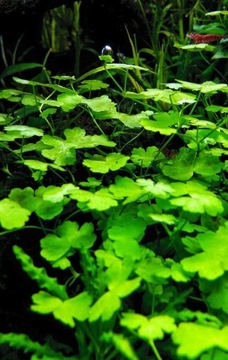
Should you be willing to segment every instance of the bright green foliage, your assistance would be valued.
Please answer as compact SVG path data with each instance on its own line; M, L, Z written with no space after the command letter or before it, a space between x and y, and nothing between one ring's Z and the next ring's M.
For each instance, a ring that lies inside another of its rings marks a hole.
M49 234L41 240L41 255L47 260L53 262L57 262L56 266L60 265L62 267L70 266L70 262L66 259L63 263L62 260L69 254L74 254L71 252L75 249L87 249L91 247L97 238L93 232L93 227L92 223L84 223L79 229L79 225L76 222L66 221L56 229L55 234Z
M16 65L5 70L2 75L7 78L5 88L1 90L0 139L1 160L0 205L1 244L0 273L0 291L8 291L8 277L13 282L14 256L19 261L22 269L37 286L30 304L26 303L18 310L29 309L42 319L35 333L27 336L11 332L0 334L0 343L31 354L31 360L71 359L86 360L140 359L173 360L224 360L228 352L227 316L228 312L227 177L227 107L223 102L228 92L224 74L216 68L213 59L223 59L226 38L216 44L188 44L184 34L182 14L190 14L183 22L196 23L202 14L201 2L197 2L185 12L183 1L177 1L175 7L165 0L163 6L157 2L148 9L154 16L149 48L138 51L129 33L133 56L117 63L109 56L102 57L100 66L81 75L53 75L42 65L42 72L30 80L10 76L26 69L26 64ZM193 30L207 34L207 28L225 34L226 20L218 25L215 21L208 28L208 18ZM62 331L56 336L56 327L45 329L47 315ZM8 313L9 322L1 325L13 329L14 323ZM152 65L145 64L144 53L152 58ZM68 331L72 334L73 348L69 345ZM21 286L19 273L14 277L19 279L16 289ZM139 9L143 10L143 2L138 1ZM28 64L28 68L37 68L36 64ZM15 296L15 307L18 312L17 300ZM30 340L37 337L40 343ZM73 19L78 22L78 12ZM219 11L219 17L226 15ZM11 85L7 88L8 79Z
M40 288L49 290L51 293L55 295L60 297L61 299L65 300L67 297L65 286L58 284L56 278L51 278L46 272L45 268L41 268L37 267L34 265L32 259L19 247L14 245L13 250L15 255L17 259L21 261L21 264L24 271L34 280L39 284Z
M158 154L158 148L154 146L150 146L152 147L148 147L144 150L142 147L138 148L134 148L132 152L131 159L133 162L134 163L142 167L146 168L150 166L152 162L155 158L159 159L163 158L162 154L159 155L161 156L157 156Z
M32 212L27 209L22 207L16 202L9 199L4 199L0 201L0 222L2 227L8 230L23 227L28 220L31 213Z
M129 313L123 313L122 318L120 322L122 326L127 328L130 330L136 330L139 337L149 342L158 339L162 340L167 332L169 334L176 330L175 322L173 318L167 315L161 315L155 316L149 319L144 316L139 314Z
M105 157L100 155L95 155L90 159L85 159L83 162L84 165L90 168L91 171L96 173L100 173L104 174L110 171L108 170L115 171L125 166L129 158L130 157L117 153L110 153L109 155Z
M207 296L207 301L209 305L212 309L215 309L224 311L224 313L228 314L228 275L225 271L224 275L219 277L213 281L211 281L203 279L200 281L200 288L203 293Z
M196 359L204 352L212 348L213 347L217 347L226 351L228 351L228 328L227 326L221 329L216 328L195 323L180 323L177 329L172 336L174 343L178 345L177 354L181 356L185 356L189 359Z
M132 347L130 342L127 337L125 337L121 334L117 334L109 332L104 335L104 339L105 341L113 343L116 349L126 358L130 360L138 360L138 358Z
M41 314L48 314L52 313L54 317L58 320L71 327L74 327L75 323L75 320L80 321L85 321L88 317L89 306L91 305L92 300L87 292L83 292L76 296L72 298L66 300L62 300L44 291L40 291L39 293L33 295L32 299L34 304L31 307L32 310Z
M224 274L224 272L228 270L227 257L228 257L227 234L227 227L220 227L216 233L208 231L203 234L198 234L197 239L200 246L203 251L198 254L191 256L193 257L186 258L181 261L184 270L192 272L198 272L200 277L210 280L214 280Z
M44 135L41 140L43 144L48 146L49 148L41 151L42 155L49 159L54 161L55 164L63 166L66 165L73 165L76 161L76 149L85 148L92 148L100 145L110 147L114 147L115 143L110 141L103 135L86 135L85 130L78 128L72 129L66 129L64 132L66 140L60 138L54 137L48 135Z
M172 184L172 188L176 191L173 194L174 198L169 201L173 205L183 207L184 210L194 213L206 213L212 216L215 216L223 212L223 208L222 201L213 193L207 190L204 185L199 182L195 181L190 181L186 183L181 183L177 182Z
M66 358L60 353L56 352L47 344L42 345L37 342L31 340L29 336L22 334L16 334L12 333L6 334L0 333L0 344L5 344L9 345L18 349L22 349L26 352L30 352L34 354L31 359L34 360L38 359L49 360L59 360L63 359L64 360Z

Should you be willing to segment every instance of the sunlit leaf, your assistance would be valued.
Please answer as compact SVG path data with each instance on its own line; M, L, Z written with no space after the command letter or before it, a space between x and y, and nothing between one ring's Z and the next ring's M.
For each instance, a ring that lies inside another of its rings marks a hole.
M93 231L93 225L90 223L84 223L79 229L79 225L76 222L66 221L56 229L55 234L49 234L44 237L41 241L41 254L46 260L51 261L56 261L65 256L67 256L68 252L73 249L77 249L90 248L96 240L96 237Z
M106 321L110 319L114 314L121 306L121 302L118 296L115 292L109 291L108 291L98 299L96 303L90 308L89 317L89 322L93 322L101 318L102 321Z
M195 158L196 158L196 153L194 150L182 147L179 152L177 156L173 159L169 160L163 167L162 165L162 172L167 176L173 179L181 181L185 181L190 179L193 175Z
M169 200L172 205L178 206L182 207L185 211L188 211L192 213L202 213L200 214L206 213L212 216L216 216L224 211L222 202L213 192L209 191L206 187L199 183L195 181L190 181L185 183L176 182L171 184L173 190L175 190L172 194L175 198Z
M130 156L126 156L119 153L111 153L105 157L101 155L93 155L90 159L86 159L82 162L85 166L89 167L92 172L101 173L106 173L110 171L115 171L125 166Z
M40 314L53 314L53 316L64 324L74 328L75 320L82 321L86 320L88 316L90 306L92 302L92 298L90 296L87 292L83 292L76 296L72 298L63 301L58 298L53 296L46 292L40 290L40 292L32 296L33 302L34 303L31 307L32 311L36 312Z
M117 200L114 197L108 190L107 188L103 188L99 190L98 189L95 193L85 190L80 190L82 189L77 190L73 190L70 195L71 199L78 200L79 202L86 203L89 209L93 210L104 211L109 209L109 208L117 206L118 204Z
M65 92L61 94L58 95L57 100L58 103L61 107L63 111L68 112L74 109L77 105L81 104L83 97L72 91L71 93L67 92Z
M146 191L141 187L132 179L127 177L123 177L117 176L115 180L115 184L110 185L109 189L111 193L113 193L116 199L124 199L125 197L124 204L126 204L135 201L141 197L146 194Z
M227 343L228 335L228 328L227 326L221 329L216 328L195 323L180 323L176 331L172 335L173 342L178 346L177 352L178 356L185 357L189 359L195 359L199 357L202 353L212 348L219 348L228 351L228 341Z
M203 251L190 257L184 258L181 262L184 270L191 272L198 272L199 276L209 280L213 280L223 275L226 270L228 270L228 266L227 259L228 255L227 236L227 228L223 227L220 227L217 232L208 231L202 234L197 234L197 239L202 250Z
M145 340L154 340L158 339L162 340L166 333L173 333L176 329L175 320L171 317L167 315L161 315L155 316L149 319L144 316L139 314L129 313L123 313L120 323L123 327L126 327L131 330L137 330L139 337Z
M31 213L31 211L27 209L22 207L16 202L6 198L2 200L0 200L0 222L2 227L8 230L10 230L18 228L22 228L29 219L29 217Z
M20 260L23 270L29 275L31 279L35 280L39 285L41 289L45 289L55 296L59 296L62 300L67 298L66 290L65 286L58 283L56 278L50 277L47 273L45 268L41 267L36 267L33 262L32 258L25 253L21 248L15 245L13 248L13 251L17 259Z
M10 126L5 126L5 131L6 131L11 134L12 134L16 137L24 137L41 136L43 135L43 130L37 128L24 125L12 125Z
M141 147L137 148L134 148L132 152L131 159L135 164L142 167L143 168L145 168L151 165L152 161L156 158L158 160L162 160L160 159L165 158L163 154L159 154L159 151L157 147L153 146L149 147L148 147L145 149Z
M85 97L82 101L82 103L87 105L92 111L94 115L95 118L101 120L111 118L115 116L116 112L116 106L114 102L112 102L110 98L106 95L102 95L102 96L90 99L85 99Z

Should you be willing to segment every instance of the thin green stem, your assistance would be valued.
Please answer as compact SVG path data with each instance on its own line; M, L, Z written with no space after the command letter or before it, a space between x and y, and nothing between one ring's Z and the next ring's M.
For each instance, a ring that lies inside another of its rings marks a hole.
M162 359L153 340L151 339L150 338L149 343L154 353L157 360L162 360Z

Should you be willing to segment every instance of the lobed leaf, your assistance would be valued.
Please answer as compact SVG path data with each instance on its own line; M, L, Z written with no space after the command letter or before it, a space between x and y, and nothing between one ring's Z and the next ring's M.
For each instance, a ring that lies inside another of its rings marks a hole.
M172 337L174 344L178 345L177 351L177 355L180 356L186 357L189 359L196 359L203 353L208 350L212 348L219 348L223 350L228 351L228 327L226 326L222 329L189 322L191 323L180 323L176 331L172 335Z

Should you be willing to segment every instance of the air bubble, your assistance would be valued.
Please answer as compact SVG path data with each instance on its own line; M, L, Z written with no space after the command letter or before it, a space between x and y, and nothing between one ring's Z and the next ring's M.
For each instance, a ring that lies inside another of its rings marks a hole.
M101 55L108 55L112 56L113 52L112 48L108 45L107 45L103 47L101 51Z

